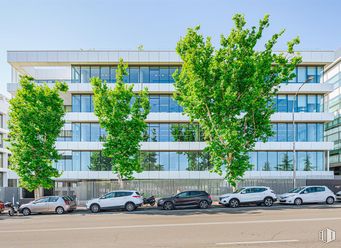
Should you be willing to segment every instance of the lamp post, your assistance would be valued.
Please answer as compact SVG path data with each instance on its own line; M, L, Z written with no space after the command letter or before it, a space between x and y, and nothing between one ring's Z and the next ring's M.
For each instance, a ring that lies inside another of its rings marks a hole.
M295 108L297 101L297 97L299 92L303 86L304 85L309 81L307 79L306 81L302 83L295 94L294 101L292 107L292 114L293 132L293 188L296 188L296 149L295 145L296 141L296 136L295 119Z

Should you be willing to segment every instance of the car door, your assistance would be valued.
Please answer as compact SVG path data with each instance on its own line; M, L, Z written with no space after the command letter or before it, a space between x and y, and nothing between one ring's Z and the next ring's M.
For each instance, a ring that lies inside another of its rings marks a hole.
M133 194L130 192L119 191L117 192L116 192L114 200L115 202L115 206L117 207L121 207L125 206L126 202L130 201L129 200L129 195Z
M48 209L47 211L52 212L54 212L58 206L58 202L59 198L58 196L50 196L48 202L47 201Z
M199 191L193 191L189 192L188 206L189 205L198 205L202 198L203 194L203 192Z
M30 212L36 213L47 212L48 210L48 203L49 197L45 197L40 199L39 199L33 202L30 209L32 211Z
M254 188L248 188L244 189L244 190L240 192L240 202L244 202L246 203L248 202L252 202L254 197L254 195L252 189Z
M177 194L175 197L174 202L176 206L188 206L190 203L191 198L190 197L190 192L184 192Z
M100 197L99 201L100 207L104 209L107 208L112 208L114 204L114 201L116 201L112 198L115 198L115 192L110 192L104 195L105 196Z
M321 186L319 187L315 187L316 189L316 197L319 203L320 202L325 202L328 196L327 195L326 188Z
M256 202L262 202L266 196L266 193L267 189L262 187L260 187L252 189L255 191L253 195L254 195L253 197L253 201Z
M303 203L309 203L314 202L314 197L315 199L314 192L314 187L306 187L305 189L300 192L300 198L302 198Z

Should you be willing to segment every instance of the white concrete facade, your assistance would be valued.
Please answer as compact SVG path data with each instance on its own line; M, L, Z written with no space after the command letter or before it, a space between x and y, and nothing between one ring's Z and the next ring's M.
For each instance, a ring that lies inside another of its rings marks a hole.
M5 139L7 139L8 135L8 128L7 124L8 116L8 111L9 105L8 100L4 95L0 95L0 134L1 138L0 143L0 187L7 187L8 185L9 172L8 165L8 158L9 150L7 149L7 145Z
M66 106L71 106L72 102L71 97L75 94L91 94L92 90L90 84L72 82L71 65L99 65L116 65L121 57L130 66L182 65L181 58L173 51L91 51L8 51L8 62L12 67L12 82L8 82L7 89L13 96L18 88L19 75L28 74L32 76L37 80L58 80L68 82L69 90L63 97ZM217 179L223 177L206 171L146 171L134 176L138 179L183 179L194 178ZM205 142L142 142L141 151L202 151L206 146ZM327 66L335 60L335 51L303 51L299 53L303 58L302 66ZM56 144L57 149L63 154L71 155L73 151L98 151L102 149L102 142L89 142L63 141ZM91 180L96 179L105 180L117 178L111 172L103 171L64 171L62 176L59 180ZM189 123L189 118L181 113L152 112L147 119L147 123ZM296 123L326 123L333 120L333 114L326 112L300 112L294 114ZM97 123L98 119L93 112L68 112L65 116L66 123L63 130L72 130L72 123ZM248 179L258 178L263 179L287 179L292 177L292 172L286 171L248 171L244 177ZM333 142L316 141L318 142L296 142L296 151L315 151L324 152L327 156L327 152L333 148ZM300 94L313 95L326 95L333 91L332 85L320 83L306 84L300 89ZM294 142L270 142L264 143L258 142L255 147L256 151L292 151ZM333 178L333 173L328 170L328 157L325 157L325 171L297 171L298 178ZM171 94L175 91L172 83L151 83L142 85L148 88L150 94ZM272 123L292 123L292 112L275 112L271 118ZM278 94L294 95L302 85L301 83L281 84ZM141 88L141 84L135 84L134 89L137 93ZM8 173L9 177L16 178L15 173Z

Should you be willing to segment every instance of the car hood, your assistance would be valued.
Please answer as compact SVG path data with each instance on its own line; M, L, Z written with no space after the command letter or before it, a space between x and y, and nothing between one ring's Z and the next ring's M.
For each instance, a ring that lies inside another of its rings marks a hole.
M296 193L283 193L285 194L280 194L279 197L283 197L281 198L286 197L296 195Z
M220 198L227 198L232 196L234 194L232 193L228 193L230 194L225 194L220 196Z

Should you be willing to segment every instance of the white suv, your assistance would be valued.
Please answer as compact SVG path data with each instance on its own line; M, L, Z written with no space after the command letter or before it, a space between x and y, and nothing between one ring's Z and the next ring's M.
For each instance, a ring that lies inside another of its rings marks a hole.
M243 187L235 191L234 193L230 194L226 194L219 197L219 203L228 207L229 206L233 208L239 207L241 203L242 204L247 204L251 203L264 204L264 205L269 207L273 205L273 204L277 199L276 195L269 187L261 186L253 186L251 187Z
M280 203L289 204L301 205L303 203L320 203L324 202L328 204L333 204L335 201L336 197L334 194L328 187L324 186L304 186L306 187L301 187L290 190L288 193L283 194L279 196L279 201Z
M101 197L90 200L86 203L86 208L91 210L91 212L96 213L102 210L117 209L125 209L128 211L132 211L143 204L143 198L137 191L125 190L120 190L116 191L110 192Z

